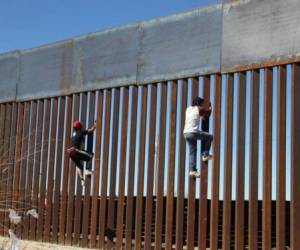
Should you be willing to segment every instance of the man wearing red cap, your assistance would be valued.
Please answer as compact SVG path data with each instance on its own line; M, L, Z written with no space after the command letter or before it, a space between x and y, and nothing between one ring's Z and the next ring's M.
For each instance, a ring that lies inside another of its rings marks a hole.
M72 161L75 163L76 167L76 171L79 176L81 180L81 184L84 185L83 170L83 166L82 161L86 161L86 162L90 161L93 157L93 154L81 149L82 143L86 135L93 132L96 128L95 124L91 127L87 129L84 129L81 124L80 121L74 121L73 124L73 134L72 134L70 147L67 151ZM86 175L91 175L92 171L90 169L86 169L85 174Z

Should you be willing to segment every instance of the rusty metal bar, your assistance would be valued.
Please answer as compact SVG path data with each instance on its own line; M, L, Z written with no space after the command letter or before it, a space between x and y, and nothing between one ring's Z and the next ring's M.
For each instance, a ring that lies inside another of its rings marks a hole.
M56 143L57 113L58 99L53 97L52 102L51 120L50 131L49 151L48 166L47 182L46 197L46 201L45 222L44 241L50 241L51 221L52 210L53 202L52 204L53 198L53 180L55 152Z
M44 216L46 201L45 197L46 189L46 179L47 161L48 157L49 137L49 130L50 113L51 103L50 99L46 99L44 102L44 118L43 125L42 146L41 165L39 175L40 173L39 199L39 203L38 214L40 214L38 220L37 235L36 239L40 242L43 238L44 226Z
M24 103L19 103L18 106L17 128L16 140L15 161L15 168L13 182L13 191L12 204L12 208L16 208L17 206L16 204L18 200L19 192L19 186L21 167L21 161L22 141L23 126L24 114ZM13 229L16 229L15 225L14 227L13 225Z
M251 78L250 117L250 161L249 166L250 170L249 175L249 212L248 214L249 218L248 241L249 249L253 250L257 249L258 238L258 146L259 124L259 92L260 87L259 78L259 71L253 70L255 71L251 71Z
M170 116L168 136L169 140L168 142L169 146L169 159L167 165L168 172L167 185L167 196L166 227L165 242L167 250L171 250L173 243L174 213L174 177L175 171L174 167L175 163L175 154L176 132L176 124L177 102L177 81L170 81L169 83L171 104L170 102L170 111L169 118Z
M198 240L198 244L199 250L206 250L207 242L207 225L208 221L207 216L207 196L208 180L207 182L208 176L208 163L202 161L201 164L201 168L200 173L201 177L200 182L199 213L199 223ZM203 76L203 98L205 99L205 103L206 107L209 104L210 100L210 78L209 76L205 76L204 78ZM208 131L209 129L209 120L208 120L202 123L202 130L204 131ZM194 89L193 93L197 93L195 91ZM195 97L195 94L193 94L193 97Z
M67 244L71 244L72 240L73 231L74 213L74 204L75 194L74 196L75 188L75 177L76 179L75 173L76 165L72 162L71 161L71 166L69 169L69 179L68 192L67 211L68 211L67 215L66 234L65 243ZM79 94L74 94L73 97L72 119L74 120L78 120L79 118L79 98L80 98Z
M110 124L111 102L111 89L109 89L105 91L106 98L105 103L105 127L104 138L103 159L102 171L101 188L101 200L99 216L99 245L100 249L106 248L105 247L105 233L106 217L107 195L107 185L108 179L107 181L108 167L109 145L109 138Z
M27 174L26 178L25 197L25 207L31 205L31 201L32 197L31 198L32 186L33 171L34 157L35 140L36 128L36 122L37 102L35 101L31 101L30 125L28 138L29 140L28 145L28 151ZM29 217L25 216L23 220L23 227L22 237L28 239L29 237Z
M120 90L121 89L118 88L114 89L114 100L113 119L112 129L113 133L112 132L111 157L110 172L109 193L108 210L109 212L107 216L107 226L108 230L114 231L115 227L115 210L116 187L116 182L117 160L117 155L119 132L119 121L120 99ZM113 238L109 237L108 236L108 240L107 249L112 249L113 247Z
M224 182L223 187L224 185L223 194L223 216L222 239L222 246L224 250L231 250L231 212L232 182L232 161L233 131L233 103L234 85L233 74L227 74L226 77L226 104L225 111L226 109L225 124L225 141L224 146L225 144L224 157Z
M212 182L211 201L210 224L210 248L213 250L218 250L218 232L219 198L219 186L220 164L220 137L221 115L221 84L222 86L221 79L221 75L215 75L214 94L213 117L214 115L213 132L214 139L213 144L213 149L212 172Z
M6 112L6 106L5 104L1 104L0 107L0 144L2 145L0 148L0 155L3 156L4 154L4 134L5 122L6 116L5 118ZM2 178L2 169L4 165L4 160L1 156L0 161L1 166L0 169L1 169L0 174L1 180ZM0 217L1 219L0 222L3 223L3 219L1 218L2 216L3 212L0 212ZM0 190L2 193L3 189L2 191L3 186L1 184L0 186ZM1 234L4 234L1 232L2 230L1 228L0 230Z
M285 224L286 222L285 218L286 214L285 212L286 194L285 196L286 190L286 134L286 67L280 66L277 70L277 183L276 216L276 245L277 249L284 249L286 245L286 228Z
M81 232L82 218L82 200L83 202L82 195L82 190L83 188L81 184L81 180L77 174L77 181L76 186L77 186L76 190L75 201L75 207L74 228L74 235L73 239L72 244L77 245L79 244ZM81 112L79 113L81 114L79 120L80 118L81 123L84 128L87 128L86 120L87 114L87 93L85 92L86 93L81 93L81 103L80 108Z
M63 165L62 164L63 172L62 186L61 197L60 213L59 220L59 243L64 243L65 239L66 225L66 221L67 199L68 180L69 168L69 158L66 152L66 148L68 147L70 143L71 125L72 103L72 97L70 96L66 96L66 113L64 119L65 119L64 138Z
M4 156L6 152L4 152L5 146L5 137L4 133L5 127L7 105L5 104L1 104L0 113L0 145L1 143L0 152L2 157L0 159L0 177L2 181L4 177L3 171L2 173L5 164L5 160L3 156ZM0 214L1 221L0 222L3 223L4 213L5 212L1 211ZM4 184L3 180L2 183L0 185L0 193L3 194L3 187L4 189L3 182ZM0 231L3 236L3 229L1 228L0 227ZM3 199L3 197L0 198ZM3 214L3 218L2 216Z
M271 187L272 165L272 98L273 93L272 88L273 88L272 77L272 68L266 68L264 74L264 125L263 129L264 133L263 140L264 149L263 162L263 219L263 249L271 249L271 191L272 191Z
M1 176L1 192L0 196L4 203L8 197L7 196L7 190L6 186L8 181L9 175L8 177L9 167L12 167L8 161L9 159L10 137L11 122L12 114L12 105L9 103L6 104L5 116L2 118L4 123L4 127L0 129L2 129L3 136L1 136L2 141L1 146L0 146L2 150L1 155L2 156L0 161L1 167L0 166ZM1 225L0 230L0 234L4 236L5 228L4 226L5 222L5 213L8 213L4 210L2 209L7 209L1 201L1 206L0 219Z
M146 128L147 106L147 87L142 85L141 90L141 116L140 133L139 148L138 171L138 177L139 175L138 181L136 202L135 235L135 249L137 250L142 249L141 235L142 233L142 222L143 210L142 212L143 206L143 194L144 178L145 150L145 144Z
M195 241L195 232L194 234L195 228L195 197L196 179L193 177L189 176L188 183L188 206L187 211L187 237L186 235L188 249L194 249ZM194 97L198 96L199 88L199 83L197 78L193 78L191 79L192 89L191 95L192 101ZM185 110L181 111L185 113Z
M187 105L187 91L188 81L189 80L185 79L181 81L181 88L180 105L181 109L179 129L180 133L179 151L178 160L178 170L177 177L178 175L177 184L177 198L176 221L176 249L183 249L184 229L184 216L185 218L184 211L185 177L186 164L185 163L186 144L183 136L183 132L185 120L185 112Z
M26 208L25 203L25 199L26 195L25 190L27 169L28 163L27 165L28 149L29 137L30 113L30 104L29 102L25 102L24 114L23 131L22 137L22 141L21 160L20 158L21 164L21 170L19 186L19 195L17 205L17 210L19 210L24 211ZM16 232L17 236L21 238L22 236L23 230L22 223L17 224L17 230Z
M89 218L90 214L90 210L91 194L90 196L91 188L91 177L87 175L85 182L84 198L83 202L82 229L82 238L80 246L82 247L86 247L88 246L89 234L89 228L90 222ZM95 92L90 92L89 97L89 107L88 122L87 127L90 127L93 123L94 125L95 107ZM91 161L87 163L87 169L92 169L92 161Z
M238 89L237 112L237 139L236 143L237 147L236 172L236 192L235 215L235 250L244 249L244 194L245 187L244 189L245 181L245 130L246 108L246 72L240 72L238 79Z
M299 86L300 78L300 64L292 64L292 77L291 100L291 229L291 249L300 249L300 239L299 235L300 227L300 187L299 183L300 171L300 135L299 131L300 123L300 84Z
M128 170L128 175L127 198L126 206L125 239L125 248L126 250L130 250L132 247L132 231L133 221L132 219L134 214L133 213L133 197L134 193L135 165L135 159L136 141L137 119L137 112L138 110L137 107L138 89L135 85L133 88L132 86L132 102L131 107L132 107L130 120L131 120L130 132L129 157L129 162L130 162Z
M6 190L7 196L6 195L7 198L5 203L5 207L6 209L11 207L11 202L13 198L13 185L15 166L15 152L16 144L17 126L18 110L18 106L15 102L12 105L12 110L11 127L10 136L9 140L10 140L9 148L8 161L10 165L9 166L7 172L8 170L8 177ZM4 225L6 228L10 228L10 222L8 217L8 213L5 213Z
M42 146L43 123L44 109L44 102L40 100L38 101L37 102L37 114L36 112L37 117L36 132L35 136L34 149L34 161L33 178L32 199L32 203L31 203L34 208L38 206L39 188L39 177L41 160ZM35 218L31 217L30 222L30 240L35 240L36 238L37 221Z
M64 153L63 147L63 143L65 115L65 97L61 97L59 100L58 125L57 138L56 159L55 185L54 200L52 214L52 228L51 241L56 243L58 242L59 218L60 197L61 191L61 172L63 165L62 161Z
M167 109L166 111L167 103L167 85L164 81L161 85L161 90L160 99L161 97L159 116L160 125L159 130L159 134L157 140L157 176L156 178L157 182L156 203L155 226L155 249L160 250L162 247L163 222L163 214L164 192L164 175L165 153L165 148L166 126L166 115Z
M155 152L155 137L156 119L157 89L156 85L152 84L151 87L151 100L149 114L150 112L149 135L148 162L147 174L146 195L146 201L145 224L145 249L151 249L152 231L152 227L153 205L153 196L154 178L154 174Z
M99 185L100 169L101 147L101 141L102 133L103 125L102 127L103 119L102 121L103 107L103 91L99 91L98 94L97 104L96 125L97 126L96 131L96 136L95 140L96 142L94 158L94 164L95 168L94 169L93 190L91 214L91 239L90 243L92 248L96 247L97 226L98 216L97 218L98 210Z
M129 88L125 87L127 88L123 88L123 96L122 111L122 115L121 140L120 160L119 171L119 181L117 213L117 219L116 238L117 236L116 245L116 249L122 249L123 237L123 225L125 194L125 187L126 165L126 156L127 140L128 118L128 106L129 92ZM131 247L131 242L127 243Z

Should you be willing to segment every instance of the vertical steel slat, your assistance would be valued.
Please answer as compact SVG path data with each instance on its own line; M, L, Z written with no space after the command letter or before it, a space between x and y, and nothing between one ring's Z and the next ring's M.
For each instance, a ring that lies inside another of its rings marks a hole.
M21 160L22 140L23 127L24 113L24 103L19 103L18 106L17 128L16 140L15 161L15 168L13 182L13 191L12 204L11 204L13 209L17 209L17 202L19 194L19 186L21 167ZM14 227L13 225L13 229L16 229L15 225Z
M186 235L187 247L189 249L194 249L195 243L195 203L195 197L196 179L193 177L189 176L188 179L188 197L187 218L187 237ZM199 90L199 85L198 78L192 78L191 81L192 88L191 97L192 101L196 96L197 98ZM185 109L182 110L182 114L185 118ZM184 140L180 143L186 144ZM189 172L189 168L188 166L188 170Z
M213 132L214 139L213 142L213 149L212 172L212 182L211 201L210 224L210 249L214 250L218 249L218 227L219 205L219 186L220 164L220 137L221 115L221 75L215 75L214 94L213 117L214 115Z
M272 164L272 97L273 93L272 88L272 69L266 67L264 77L264 123L263 130L264 134L263 139L263 149L264 153L263 158L263 215L263 249L271 249L271 190L272 192L271 186Z
M55 184L54 201L53 205L52 218L52 234L51 241L56 243L58 240L59 209L60 205L61 197L61 174L63 165L62 161L64 152L63 147L64 125L65 111L65 97L61 97L60 99L60 103L58 117L58 125L57 138L56 159L56 163Z
M96 125L96 137L95 139L96 143L94 157L94 164L93 189L92 203L91 214L91 247L94 248L96 247L97 225L98 217L98 210L99 194L99 183L100 169L101 147L101 140L103 125L102 127L103 99L103 91L99 91L98 94L97 104Z
M124 88L123 89L123 102L121 108L122 106L121 139L120 157L119 172L119 179L117 209L117 217L116 240L116 249L122 249L123 235L123 220L125 193L125 186L126 164L126 158L127 138L128 116L128 107L129 89L130 88L126 87Z
M69 177L68 194L67 209L68 213L67 213L66 234L65 243L67 244L71 244L73 235L74 214L74 210L75 204L74 205L75 195L75 184L76 172L76 168L75 164L71 161L71 164L69 170ZM79 94L74 94L73 97L73 104L72 117L73 121L79 119L79 112L80 98Z
M155 137L156 119L157 89L156 85L152 84L151 87L151 99L150 108L149 112L150 112L149 134L149 138L148 161L147 175L146 194L146 202L145 225L145 249L151 249L152 233L152 227L153 205L153 196L154 178L154 174L155 152Z
M54 163L55 155L56 139L57 117L57 102L58 102L57 98L52 98L52 107L51 116L50 135L49 148L48 169L48 175L47 173L48 185L46 191L46 203L45 220L45 224L44 241L50 242L51 219L53 202L53 177L54 167L55 161Z
M224 157L224 182L223 187L224 185L223 192L223 213L222 242L223 242L222 246L224 250L231 250L231 216L232 178L232 156L233 136L232 138L233 132L233 93L234 87L233 74L226 74L226 104L225 111L226 109L225 124L225 141L224 146L225 144Z
M5 207L6 209L11 208L11 202L13 198L13 185L15 166L15 154L17 129L18 109L18 104L13 102L12 107L12 116L10 136L10 141L8 159L10 165L8 167L8 173L7 188L6 190L7 194L5 203ZM5 222L4 226L7 228L10 228L10 222L8 217L8 213L5 213Z
M105 232L106 218L107 196L107 185L108 181L107 178L108 170L109 148L109 138L110 124L111 102L111 91L110 89L105 91L106 98L105 107L105 126L104 139L103 160L102 170L101 189L101 202L100 206L99 223L99 245L100 249L106 248L105 247Z
M83 247L87 247L88 245L89 228L90 222L89 218L90 212L90 206L91 198L90 194L91 190L91 177L87 175L86 179L84 197L83 211L82 230L82 237L81 244L79 244ZM91 92L89 96L89 108L88 123L88 127L90 127L93 123L94 125L95 107L95 92ZM87 163L87 167L88 169L92 169L92 161L91 161Z
M82 187L80 178L77 175L77 181L76 186L77 186L75 198L75 207L74 228L74 235L72 243L73 245L77 245L79 243L81 231L82 219L82 207L83 203L82 194ZM86 124L87 110L87 93L81 93L81 107L80 105L81 114L80 119L79 117L81 123L84 128L86 128L89 126ZM82 174L84 175L84 170ZM84 144L85 146L84 141L82 147Z
M7 188L6 188L9 176L8 177L8 173L9 167L11 167L8 156L9 156L10 140L9 141L10 134L12 109L12 105L8 102L6 105L6 110L4 119L2 118L4 122L3 135L3 140L0 147L3 149L2 154L0 154L1 158L1 162L0 160L1 165L0 169L1 173L1 191L0 196L2 200L0 209L4 210L4 212L0 211L0 224L1 222L0 231L0 235L4 235L5 213L5 204L4 204L7 198Z
M184 210L185 178L186 166L185 161L186 145L185 140L183 134L184 125L185 121L185 112L187 105L187 92L188 80L184 79L181 83L181 89L180 104L181 108L180 119L179 129L180 133L179 152L178 159L178 170L177 177L178 175L177 186L177 198L176 221L176 249L183 249L184 229Z
M0 176L1 180L3 180L2 171L2 170L4 167L5 162L4 161L5 152L4 151L4 139L5 141L4 134L5 122L6 116L5 118L6 112L6 105L4 104L0 104L0 143L0 157L1 155L0 162ZM3 184L2 186L3 181L2 182L0 186L0 195L2 199L3 190ZM0 213L0 222L2 225L4 216L2 218L2 215L4 215L2 211ZM3 234L2 232L2 228L0 228L0 233Z
M160 94L161 102L159 119L160 121L159 134L157 140L157 169L157 178L156 176L157 183L156 204L155 227L155 249L160 250L162 247L163 222L163 214L164 192L164 180L165 148L166 124L167 90L167 85L164 81L161 85L161 96Z
M30 127L29 131L28 140L29 138L28 155L28 166L26 179L25 196L25 207L31 208L32 190L33 167L34 161L34 152L36 128L37 105L37 101L31 101ZM29 219L31 219L27 216L24 216L23 223L24 229L22 233L22 237L24 238L28 238L29 236Z
M185 112L187 104L187 87L188 83L187 79L181 80L181 89L180 108L181 106L180 123L179 127L180 133L179 151L178 162L178 170L177 177L178 175L177 186L177 198L176 221L176 249L183 249L184 230L183 232L184 214L184 201L185 179L185 172L186 168L185 159L185 150L186 146L185 144L185 140L183 136L183 132L185 119Z
M38 219L37 238L38 241L41 241L43 237L44 227L44 216L46 201L45 197L46 189L46 177L48 153L49 143L49 133L50 123L49 125L50 117L50 112L51 104L50 99L45 99L44 104L44 119L43 123L42 150L40 174L39 195L39 205L38 214L40 215Z
M64 117L65 121L64 135L64 139L63 164L62 166L63 170L63 177L62 182L61 201L60 209L59 222L59 243L64 243L65 239L66 225L67 201L68 178L69 174L69 158L66 151L70 143L71 126L72 106L72 97L70 96L66 96L66 113Z
M300 173L300 120L300 83L300 64L292 64L292 77L291 100L291 193L291 229L291 247L293 250L300 249L300 239L299 235L300 229L300 187L299 183Z
M133 210L134 181L135 169L135 155L136 145L137 113L137 108L138 88L134 85L132 88L132 102L131 119L130 117L131 123L130 129L129 162L130 162L128 172L127 198L126 211L125 240L126 238L125 244L125 248L126 250L130 250L131 248L132 242Z
M24 122L23 125L22 145L21 156L21 171L19 187L19 197L17 206L17 210L23 211L26 209L25 198L26 194L25 191L26 179L27 169L28 163L27 165L28 155L29 132L30 118L30 104L29 102L25 102ZM22 236L23 227L23 223L22 222L18 224L16 234L17 232L17 236L21 238Z
M169 148L169 159L167 165L168 170L167 189L167 194L166 229L165 239L166 249L168 250L172 249L173 241L173 230L174 224L173 226L174 208L174 184L175 160L176 128L176 123L177 101L177 81L169 81L171 93L170 94L171 103L170 110L170 122L168 134L169 142L168 140Z
M259 124L259 92L260 87L259 78L259 71L253 70L251 73L251 81L250 114L250 144L249 179L249 214L248 212L249 220L249 227L248 231L249 235L248 245L250 250L256 250L258 246L257 247L258 225L258 146Z
M237 134L236 143L237 147L236 164L236 192L235 215L235 250L244 249L244 195L245 186L244 188L245 178L245 130L246 108L246 72L240 72L238 79L238 90L237 113Z
M198 244L199 250L206 250L207 240L207 226L208 222L207 215L207 191L208 185L207 181L208 175L208 162L205 162L201 161L200 179L200 183L199 212L199 225L198 240ZM210 78L209 76L205 76L204 78L203 76L203 97L205 101L205 105L208 106L210 101ZM209 120L207 121L203 121L202 124L202 130L204 131L208 131L209 127ZM195 93L195 89L193 92Z
M279 66L277 73L277 149L277 181L276 218L276 245L277 249L284 249L286 244L285 238L286 236L286 229L285 225L286 221L285 219L286 213L285 214L286 192L286 147L286 66Z
M34 147L34 161L33 178L32 199L32 207L35 208L38 206L39 186L39 177L41 160L42 140L43 126L44 104L42 100L38 100L40 101L37 101L37 120ZM30 219L30 240L34 240L36 239L37 219L36 219L32 217Z
M142 234L142 228L143 210L142 212L143 206L143 193L144 179L145 151L145 144L146 128L147 106L147 87L142 85L141 90L141 117L140 134L139 147L138 170L138 181L136 202L135 227L135 249L137 250L142 249L142 244L141 240Z
M107 221L107 226L108 230L114 231L115 226L115 209L116 187L116 182L117 160L117 154L119 133L119 119L120 113L119 115L120 107L120 90L121 89L118 88L114 89L114 108L112 112L113 112L112 138L111 151L112 152L111 156L110 173L109 192L108 211L109 211ZM108 236L108 240L107 249L112 249L113 247L113 238L109 237Z

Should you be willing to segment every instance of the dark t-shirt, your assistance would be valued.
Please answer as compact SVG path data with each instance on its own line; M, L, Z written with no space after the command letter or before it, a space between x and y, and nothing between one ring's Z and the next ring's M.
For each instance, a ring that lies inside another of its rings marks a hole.
M84 139L84 136L88 134L88 131L84 129L80 129L78 130L74 130L74 131L71 138L71 147L76 147L74 148L80 149L81 147L81 145Z

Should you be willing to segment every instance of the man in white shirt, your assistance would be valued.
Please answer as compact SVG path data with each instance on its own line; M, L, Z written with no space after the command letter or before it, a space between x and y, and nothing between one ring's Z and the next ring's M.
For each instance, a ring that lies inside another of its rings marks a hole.
M200 97L195 97L192 102L192 105L187 108L186 111L185 121L185 125L183 133L189 147L189 175L195 177L200 177L200 173L197 170L196 166L197 144L197 140L202 140L204 147L202 150L202 161L208 161L213 157L209 153L213 137L214 136L206 132L200 130L199 127L201 120L205 119L209 119L211 112L211 105L208 110L204 106L204 99Z

